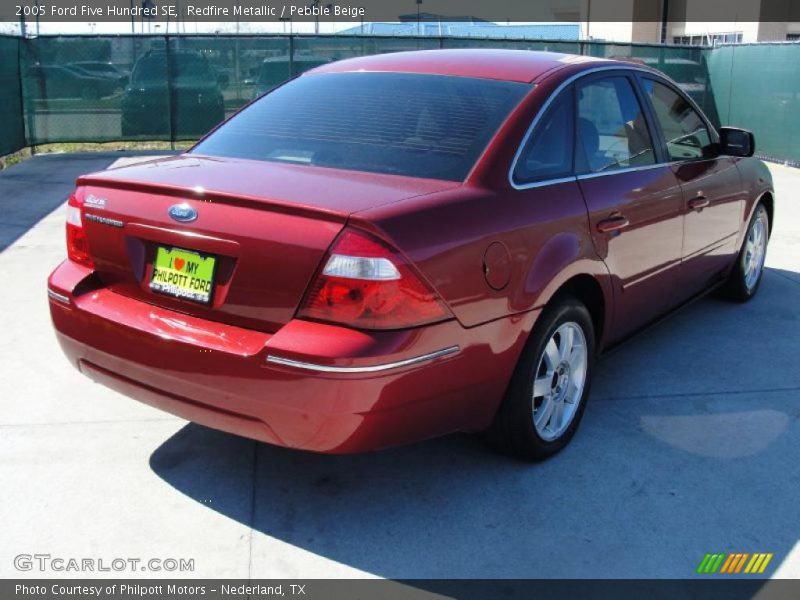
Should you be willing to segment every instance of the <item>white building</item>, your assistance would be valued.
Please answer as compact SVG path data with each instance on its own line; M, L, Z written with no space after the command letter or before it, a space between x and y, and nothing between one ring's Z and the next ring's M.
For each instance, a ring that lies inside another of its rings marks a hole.
M787 1L782 8L771 0L727 0L722 3L705 0L582 0L581 15L581 38L623 42L688 44L695 45L713 45L719 43L739 43L789 41L800 40L800 3ZM627 18L627 21L607 22L602 18L611 13L616 18ZM718 21L719 17L730 20Z

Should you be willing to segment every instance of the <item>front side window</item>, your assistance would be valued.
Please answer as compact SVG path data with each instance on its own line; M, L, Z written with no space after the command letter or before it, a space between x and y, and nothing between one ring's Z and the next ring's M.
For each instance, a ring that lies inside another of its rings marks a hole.
M616 76L591 81L579 88L578 103L577 138L584 162L584 170L593 173L654 164L655 156L652 142L643 112L630 81L625 76Z
M653 106L656 117L664 136L670 161L703 158L714 158L716 151L705 122L685 98L669 87L651 79L643 79L643 86Z
M489 142L511 111L531 88L530 84L462 77L397 73L357 72L353 73L325 73L300 77L274 90L236 115L195 147L193 152L206 155L250 159L427 178L463 181Z
M558 97L548 109L544 116L536 126L519 157L514 169L513 178L515 183L522 184L571 175L573 168L573 136L574 113L571 89Z

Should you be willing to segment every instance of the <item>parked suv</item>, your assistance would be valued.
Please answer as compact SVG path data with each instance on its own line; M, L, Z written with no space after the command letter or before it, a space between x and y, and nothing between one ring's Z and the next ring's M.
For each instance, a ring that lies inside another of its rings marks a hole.
M296 73L298 74L327 63L331 60L325 57L297 55L292 58L285 56L270 57L263 60L259 68L258 75L255 83L256 87L254 97L260 96L291 78Z
M133 69L130 83L125 90L122 101L122 136L129 137L152 135L164 136L169 134L174 138L190 138L202 136L224 119L224 102L217 75L201 52L187 50L172 50L168 53L162 49L149 52L137 60Z

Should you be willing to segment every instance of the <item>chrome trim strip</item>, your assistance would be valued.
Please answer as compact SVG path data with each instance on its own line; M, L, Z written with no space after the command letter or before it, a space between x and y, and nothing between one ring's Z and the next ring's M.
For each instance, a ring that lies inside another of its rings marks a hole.
M650 170L661 167L669 167L671 163L654 163L654 164L630 167L626 167L612 170L589 173L582 174L575 177L579 180L589 179L599 177L624 173Z
M616 174L630 170L642 170L659 166L666 166L686 162L685 160L673 161L658 163L644 167L635 167L600 173L591 173L574 176L543 180L524 184L515 183L513 173L519 158L534 129L555 98L560 94L563 89L581 77L598 72L611 70L636 71L668 80L664 75L656 70L623 64L615 64L596 67L574 74L561 83L553 92L536 115L528 128L513 158L508 174L508 181L513 189L521 190L569 181L573 179L580 179L594 176ZM716 129L708 122L707 118L694 100L684 92L683 97L687 98L694 109L704 118L704 122L709 129L718 135Z
M561 183L572 182L577 180L576 176L572 175L572 176L560 178L548 179L530 182L525 184L517 185L515 189L528 189L542 187Z
M394 362L375 365L356 367L341 367L317 364L294 360L272 355L267 356L266 361L270 363L301 369L330 373L350 374L351 373L367 373L378 372L413 365L432 360L460 352L459 346L453 346L419 356Z
M64 295L58 293L48 288L47 292L49 297L57 301L67 304L71 304L70 298Z

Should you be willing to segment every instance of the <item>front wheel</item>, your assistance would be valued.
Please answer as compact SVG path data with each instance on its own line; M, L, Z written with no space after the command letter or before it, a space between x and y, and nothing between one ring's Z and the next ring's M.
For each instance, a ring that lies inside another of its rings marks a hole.
M595 362L595 336L591 317L585 306L576 300L569 298L557 302L543 312L532 333L520 359L505 397L488 436L501 450L527 460L541 460L553 455L564 447L574 435L584 411Z
M763 274L763 269L769 236L769 217L765 206L759 203L754 212L745 235L745 239L736 262L724 287L724 295L735 301L742 302L750 300L757 293Z

